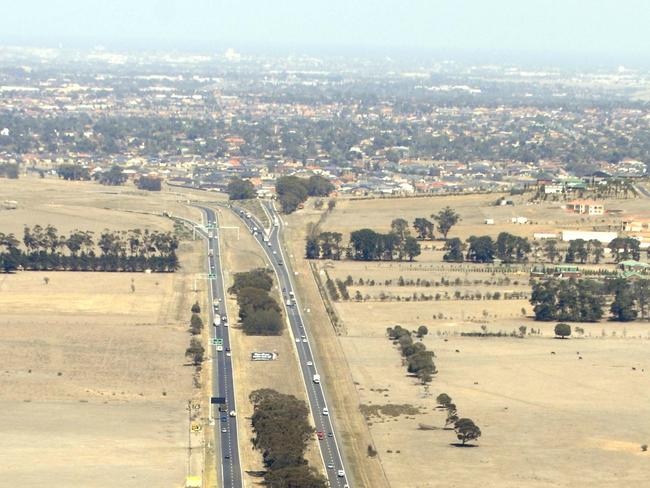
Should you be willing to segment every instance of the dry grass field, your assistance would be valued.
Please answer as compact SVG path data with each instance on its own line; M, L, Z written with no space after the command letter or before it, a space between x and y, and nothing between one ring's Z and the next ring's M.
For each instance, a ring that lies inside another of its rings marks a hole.
M186 402L193 397L192 371L183 355L190 339L186 331L190 304L195 300L192 275L200 269L199 246L190 242L182 242L179 254L183 268L176 274L46 272L25 272L0 276L0 399L0 430L4 433L0 455L3 467L2 486L99 487L183 486L186 473L188 429ZM24 178L17 181L0 180L0 200L17 200L18 210L0 210L0 232L14 232L20 240L23 226L54 224L63 233L76 228L89 230L141 228L171 230L170 220L129 211L159 212L165 209L198 217L198 211L184 210L173 193L145 194L129 187L109 188L93 183L74 183L48 179ZM193 469L201 459L200 452L194 458ZM192 441L200 444L200 436Z
M650 414L650 361L646 352L650 341L650 325L639 322L624 325L605 321L598 324L573 324L585 329L584 336L561 341L553 338L553 325L532 321L529 300L453 300L454 292L529 293L528 274L485 272L484 267L441 264L441 252L428 249L413 263L317 262L318 274L344 280L349 274L355 283L348 288L352 297L359 289L364 301L335 302L334 307L341 325L338 335L319 348L342 348L343 358L331 368L349 369L355 389L355 403L365 412L384 407L384 414L367 416L372 442L391 487L433 487L442 485L457 487L605 487L644 486L650 457L640 446L650 443L650 425L640 420ZM321 229L346 233L364 227L387 232L392 218L426 216L449 204L458 211L463 219L449 235L462 237L506 231L528 237L534 232L574 228L589 230L595 225L614 225L620 217L582 217L567 214L555 204L527 205L519 199L514 207L489 207L493 194L442 198L338 201L336 209L321 222ZM413 329L425 324L430 332L423 342L436 353L435 363L439 371L427 391L407 374L399 353L385 335L386 327L398 324ZM445 391L453 398L461 416L472 418L484 432L474 449L451 446L456 441L453 431L443 430L445 414L436 408L435 396ZM303 256L306 223L318 221L320 214L309 207L286 218L294 262L301 273L310 274ZM539 334L522 337L460 337L461 332L480 331L481 324L490 332L517 330L520 325L541 330ZM625 214L643 215L647 200L609 201L605 206L620 209ZM509 223L510 217L525 215L534 224L518 225ZM419 422L441 428L434 430L418 430ZM439 300L421 300L421 295L440 295ZM495 218L494 226L483 225L483 218ZM400 276L408 283L398 286Z

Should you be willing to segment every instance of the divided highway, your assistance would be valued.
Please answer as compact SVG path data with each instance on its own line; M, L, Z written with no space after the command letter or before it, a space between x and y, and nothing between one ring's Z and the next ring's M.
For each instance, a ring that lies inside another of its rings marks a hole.
M254 235L266 253L277 275L283 298L285 310L295 342L310 408L319 438L319 445L330 486L344 488L349 486L341 454L338 446L336 433L326 399L322 381L318 375L317 365L311 347L308 326L303 320L299 299L296 294L289 262L285 258L281 242L282 221L271 203L261 202L272 221L269 233L265 233L263 228L254 216L241 209L232 208Z
M229 319L227 310L224 281L220 258L221 256L217 220L214 210L204 207L198 207L205 213L207 230L198 229L207 240L208 251L207 264L210 306L209 310L211 342L221 342L220 346L211 344L209 354L212 358L212 397L225 399L223 404L211 404L211 410L215 428L214 439L220 443L220 449L216 449L218 457L216 465L221 467L221 487L230 488L239 488L243 486L239 452L235 392L229 333ZM231 412L236 416L231 416Z

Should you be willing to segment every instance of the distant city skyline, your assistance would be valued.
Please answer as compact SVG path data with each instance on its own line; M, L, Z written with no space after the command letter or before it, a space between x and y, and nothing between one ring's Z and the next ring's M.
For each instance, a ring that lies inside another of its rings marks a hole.
M246 51L343 54L354 53L460 56L491 62L518 60L567 63L648 65L650 48L650 8L645 0L590 0L491 0L372 0L313 2L290 0L263 1L209 0L112 0L108 2L73 0L54 2L39 0L26 0L4 6L0 22L0 44L75 47L90 47L98 45L119 49L223 50L228 47Z

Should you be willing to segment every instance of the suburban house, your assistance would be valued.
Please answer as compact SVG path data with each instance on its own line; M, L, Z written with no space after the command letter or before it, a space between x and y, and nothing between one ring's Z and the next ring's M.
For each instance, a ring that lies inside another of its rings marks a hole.
M604 215L604 205L600 203L596 202L592 200L575 200L566 204L565 207L568 210L574 213L580 214L597 215Z

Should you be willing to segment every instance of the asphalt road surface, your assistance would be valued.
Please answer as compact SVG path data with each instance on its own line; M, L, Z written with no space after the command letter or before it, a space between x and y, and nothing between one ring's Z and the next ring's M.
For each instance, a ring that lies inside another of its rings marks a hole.
M220 258L221 254L220 250L217 217L213 209L201 207L206 217L206 224L207 230L198 230L206 238L208 243L207 276L209 285L209 297L211 304L209 312L211 335L211 339L222 340L222 346L209 345L210 350L206 356L213 358L212 363L213 370L212 397L225 399L225 404L211 404L212 416L214 420L215 440L219 440L220 448L216 450L217 454L221 459L216 461L217 466L221 466L221 476L222 482L219 486L230 488L238 488L243 486L240 460L236 417L230 416L230 411L236 413L235 391L229 333L230 318L227 312L223 274Z
M322 440L319 440L319 446L329 481L330 486L342 488L350 486L339 449L331 412L329 412L322 377L318 383L314 381L314 375L318 373L317 365L310 344L311 339L308 330L308 324L304 322L298 296L296 295L289 262L285 259L285 254L281 244L280 232L283 224L271 202L261 202L271 217L271 232L267 234L254 216L241 209L233 208L265 251L277 274L284 302L284 306L295 342L310 408L317 432L322 432Z

